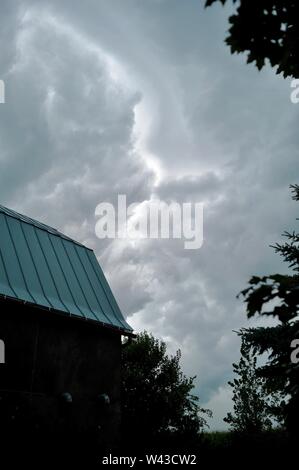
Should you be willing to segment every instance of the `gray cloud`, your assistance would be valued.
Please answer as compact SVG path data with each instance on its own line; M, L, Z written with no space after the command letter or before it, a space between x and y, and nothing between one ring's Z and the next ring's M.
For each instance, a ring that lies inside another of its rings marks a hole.
M1 203L43 220L94 248L109 279L122 309L136 330L147 329L167 341L170 352L182 348L184 370L191 375L198 375L198 390L205 405L215 407L214 427L222 427L221 419L230 405L230 395L225 384L231 375L231 363L239 357L239 343L232 330L247 324L243 305L235 296L246 284L249 276L283 269L280 261L267 246L280 238L280 233L294 223L296 205L289 200L288 186L298 174L298 140L297 123L299 107L291 104L289 82L278 77L269 69L259 74L253 67L244 65L244 57L231 57L223 41L227 24L228 10L217 8L204 11L201 2L120 0L80 2L76 1L25 1L1 2L1 41L8 46L1 52L0 77L6 80L7 103L0 106L0 179ZM182 241L146 240L135 242L127 240L101 241L96 239L94 209L100 201L115 202L119 193L127 194L128 203L147 201L154 197L169 201L205 203L204 246L198 251L184 250Z

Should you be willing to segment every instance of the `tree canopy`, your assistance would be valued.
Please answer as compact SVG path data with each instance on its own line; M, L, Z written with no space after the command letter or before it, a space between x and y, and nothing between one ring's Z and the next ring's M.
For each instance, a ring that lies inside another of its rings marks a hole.
M272 316L278 320L278 324L274 326L260 327L254 327L243 329L242 334L247 345L258 354L268 353L268 362L259 368L258 373L267 379L267 386L269 391L274 393L279 392L285 397L285 403L281 403L278 412L284 420L287 428L292 435L298 435L297 418L299 411L299 365L291 361L292 342L299 337L299 233L294 231L284 233L287 242L274 245L275 251L282 256L283 260L288 263L291 273L285 275L277 274L260 277L256 276L252 277L247 288L241 292L247 305L247 314L249 318L255 316ZM299 201L299 185L291 186L294 201Z
M247 63L253 62L260 71L269 60L272 67L276 67L278 74L282 73L284 77L290 77L299 78L299 0L232 0L233 3L238 5L234 14L230 16L229 21L230 25L229 32L226 42L230 47L232 53L247 53ZM229 0L206 0L206 6L210 6L217 2L221 2L224 6Z
M243 337L242 330L238 333L241 337L241 357L239 363L233 363L233 370L237 377L228 383L232 387L233 393L233 412L229 412L223 420L229 424L232 431L240 433L251 434L256 434L267 431L272 430L277 414L277 409L280 405L280 393L269 393L265 378L257 374L257 357L246 341L246 336Z
M196 443L200 432L206 424L205 416L209 416L210 412L199 407L199 399L193 393L195 377L188 378L182 373L180 363L181 354L179 350L174 356L168 356L166 352L166 344L143 331L135 340L123 346L122 360L123 376L122 398L123 402L122 418L123 422L123 433L129 440L147 445L156 445L162 442L169 442L175 439L180 445Z

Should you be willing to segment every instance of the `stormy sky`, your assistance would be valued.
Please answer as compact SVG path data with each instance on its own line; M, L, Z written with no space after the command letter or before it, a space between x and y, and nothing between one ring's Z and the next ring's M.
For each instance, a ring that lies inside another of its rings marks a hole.
M232 9L216 6L204 11L202 0L50 0L0 0L0 77L6 84L6 103L0 105L0 203L51 225L91 247L95 250L123 312L136 331L146 329L167 342L170 352L181 349L185 374L197 375L197 391L203 405L214 410L211 428L224 429L222 419L232 404L227 383L232 374L231 363L239 358L239 342L232 330L248 325L243 304L235 296L246 284L251 274L263 274L286 270L268 245L281 239L282 231L295 227L296 204L290 200L289 184L298 182L298 122L299 106L290 102L290 80L284 80L269 68L259 72L241 56L232 56L223 41L228 27L227 18ZM185 250L182 240L98 240L95 234L95 208L102 201L115 203L118 194L127 194L128 203L152 201L204 202L204 244L200 250Z

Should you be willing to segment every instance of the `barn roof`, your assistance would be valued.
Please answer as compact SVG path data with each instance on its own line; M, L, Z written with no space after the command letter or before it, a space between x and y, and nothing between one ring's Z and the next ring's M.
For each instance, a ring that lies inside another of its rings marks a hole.
M126 322L120 310L93 251L50 227L6 208L0 205L0 297L19 301L62 313L71 317L78 317L112 327L123 333L131 333L132 329Z

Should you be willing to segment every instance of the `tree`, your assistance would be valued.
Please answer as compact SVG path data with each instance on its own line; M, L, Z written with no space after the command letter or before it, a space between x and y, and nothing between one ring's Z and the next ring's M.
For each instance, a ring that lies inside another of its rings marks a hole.
M287 428L292 435L298 435L297 417L299 413L299 365L291 361L292 344L294 340L299 337L299 233L293 232L287 232L283 234L287 241L281 244L277 243L274 247L275 251L280 254L291 270L290 274L285 275L277 274L261 277L253 276L249 282L250 286L241 292L247 305L247 318L257 315L265 317L270 316L274 317L279 321L276 326L245 328L242 333L244 340L255 353L260 354L268 353L268 360L265 365L259 367L258 372L261 376L266 378L267 387L269 392L278 393L285 397L285 403L281 404L280 415L284 420ZM299 185L291 185L294 200L299 201Z
M147 446L170 443L170 445L175 441L189 446L198 439L199 433L206 424L205 415L210 417L211 413L207 410L203 410L199 405L197 397L191 393L194 387L194 377L188 378L182 373L180 365L181 354L179 350L174 356L167 356L166 351L166 344L144 331L134 340L124 345L122 356L123 381L122 402L123 434L127 440L134 443L138 442L140 446Z
M247 63L254 62L259 70L263 68L268 58L272 67L277 67L277 73L283 73L284 77L299 77L299 0L232 0L234 4L238 2L238 6L235 13L229 19L230 25L229 34L225 41L230 47L232 53L240 53L247 52ZM209 6L218 1L224 5L228 0L207 0L205 6Z
M273 423L272 419L276 409L280 402L280 398L278 394L274 395L269 395L266 385L266 379L257 375L257 357L246 343L246 339L242 337L242 331L238 333L242 338L241 347L241 357L238 364L234 363L233 368L234 372L238 377L228 383L233 388L233 413L229 412L223 420L230 425L232 431L247 434L257 434L272 429Z

